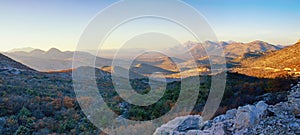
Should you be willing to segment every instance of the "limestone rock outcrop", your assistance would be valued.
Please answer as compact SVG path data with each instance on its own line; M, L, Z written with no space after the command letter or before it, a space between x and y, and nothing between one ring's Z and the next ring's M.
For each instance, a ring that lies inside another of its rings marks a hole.
M288 97L288 101L279 103L274 105L269 105L262 101L258 102L254 105L247 105L239 107L236 109L228 110L225 114L218 116L211 120L207 121L202 121L202 117L198 115L194 115L179 117L158 128L154 134L157 135L240 135L244 134L251 135L260 134L264 135L273 134L279 134L296 135L300 134L300 82L292 88L289 93Z

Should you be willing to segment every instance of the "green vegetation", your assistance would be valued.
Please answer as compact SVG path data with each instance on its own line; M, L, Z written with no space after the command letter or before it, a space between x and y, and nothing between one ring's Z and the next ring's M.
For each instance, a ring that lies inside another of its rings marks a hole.
M88 134L92 133L97 134L101 133L86 117L81 110L75 98L71 76L67 72L62 76L53 74L39 73L32 73L29 75L0 75L0 79L1 83L0 88L0 117L5 118L6 123L0 134L32 134L36 133L43 134L59 133L75 134L84 133ZM172 108L177 101L180 92L181 82L168 83L164 96L155 104L145 107L136 106L126 103L115 91L110 79L102 78L97 78L98 88L106 103L115 113L132 120L149 120L157 118L166 113ZM268 92L283 92L289 89L290 85L295 80L287 78L261 79L255 77L251 77L238 74L228 73L226 91L220 108L217 114L222 113L229 109L243 104L255 102L257 96L262 95ZM196 106L194 108L193 114L201 114L205 102L208 96L210 87L210 76L202 76L200 79L200 89ZM150 89L146 79L131 80L134 89L142 94L146 94ZM82 99L88 102L89 97ZM104 116L102 122L107 122ZM124 104L125 108L121 106L119 104Z

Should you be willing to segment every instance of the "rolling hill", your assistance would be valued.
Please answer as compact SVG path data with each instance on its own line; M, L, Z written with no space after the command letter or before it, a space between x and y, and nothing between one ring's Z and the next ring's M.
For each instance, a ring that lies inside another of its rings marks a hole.
M142 57L136 58L138 59L133 62L135 65L140 64L146 64L150 65L155 66L162 69L174 72L178 72L179 70L177 64L176 66L176 62L178 64L186 61L183 60L175 57L169 57L160 55L156 56L151 56L151 54L149 54L147 55Z
M132 67L131 66L131 70L137 73L145 75L151 75L152 73L159 72L166 75L169 74L173 74L177 72L171 72L173 71L163 69L159 67L154 66L147 64L141 63L143 64L138 64Z

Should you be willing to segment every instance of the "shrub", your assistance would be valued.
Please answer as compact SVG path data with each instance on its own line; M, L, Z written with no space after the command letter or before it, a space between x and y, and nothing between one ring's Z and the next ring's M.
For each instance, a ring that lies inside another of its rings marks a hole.
M32 134L29 132L31 132L29 128L28 130L28 128L24 126L20 126L14 134L15 135L25 135Z
M65 107L69 108L67 109L72 108L74 107L74 105L75 100L74 99L67 96L65 97L64 98L63 103Z
M18 114L18 117L23 116L24 116L28 117L32 115L33 114L29 111L31 110L26 109L28 108L23 107Z

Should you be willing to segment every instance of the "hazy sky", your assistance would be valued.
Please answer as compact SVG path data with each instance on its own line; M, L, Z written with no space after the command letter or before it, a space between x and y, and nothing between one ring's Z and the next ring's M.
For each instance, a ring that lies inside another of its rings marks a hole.
M0 51L6 51L15 48L30 47L42 49L46 50L52 47L55 47L64 50L74 50L81 33L95 15L103 8L114 2L111 0L1 0L0 5ZM288 45L293 43L300 39L300 13L300 0L183 0L196 8L199 12L203 14L215 32L218 39L223 41L232 40L244 42L249 42L255 40L261 40L276 44Z

